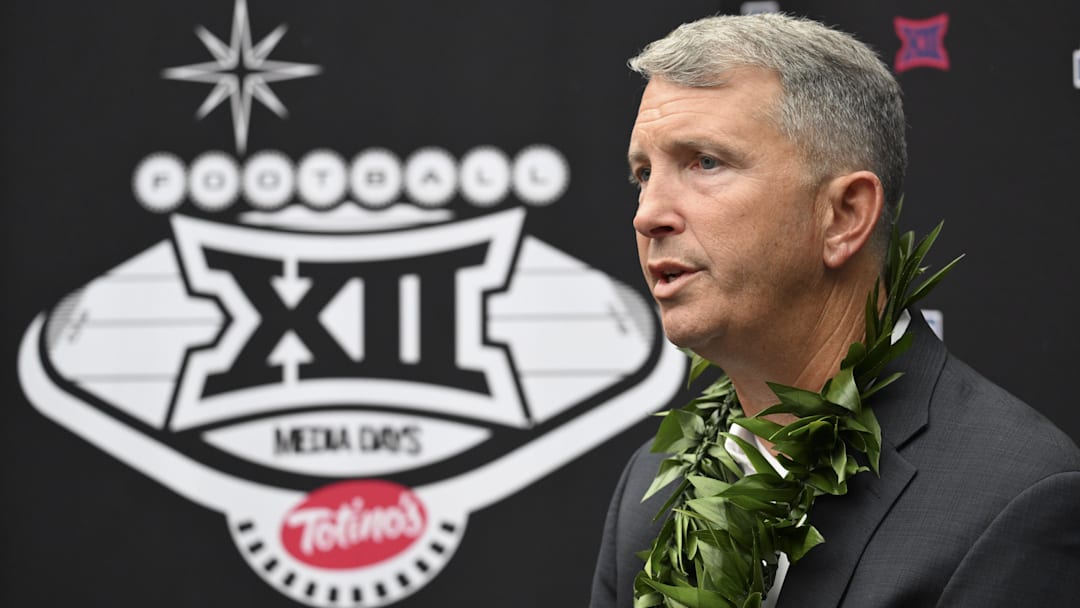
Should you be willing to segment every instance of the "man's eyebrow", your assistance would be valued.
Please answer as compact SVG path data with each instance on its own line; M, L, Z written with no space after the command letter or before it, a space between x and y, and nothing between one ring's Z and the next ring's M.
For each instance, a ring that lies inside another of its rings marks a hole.
M720 142L707 139L679 139L664 145L665 150L673 153L689 151L695 151L717 156L721 160L731 165L742 166L746 164L747 154ZM647 164L649 155L640 149L630 149L627 157L629 166L633 167L642 164Z
M709 139L682 139L671 142L671 149L676 150L692 150L716 156L721 160L730 165L739 166L745 165L746 159L746 154L726 144Z

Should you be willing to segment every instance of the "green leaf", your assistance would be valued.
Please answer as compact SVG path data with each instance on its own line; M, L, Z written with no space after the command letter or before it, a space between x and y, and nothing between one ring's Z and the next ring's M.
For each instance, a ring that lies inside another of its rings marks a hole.
M836 417L831 415L808 415L810 416L801 417L783 427L772 436L777 441L782 441L794 435L799 435L805 427L817 422L825 420L830 420ZM841 408L839 411L844 412Z
M820 394L800 388L788 386L776 383L767 382L767 384L772 391L781 401L781 403L797 405L810 409L820 406L824 400Z
M728 438L735 442L743 451L745 455L757 473L770 473L775 475L775 470L765 457L760 453L756 447L736 435L722 431L721 436Z
M842 486L831 469L817 470L811 471L806 480L807 485L817 489L821 492L833 495L840 495L844 493Z
M878 316L878 297L879 289L872 287L867 297L865 313L866 337L865 344L875 344L880 333L880 328Z
M841 482L845 481L847 477L846 473L847 469L847 456L846 447L842 442L837 444L831 457L831 463L832 469L836 476L837 480Z
M887 364L904 353L912 346L914 338L911 332L904 334L895 344L887 345L877 357L873 367L858 370L857 384L864 385L871 381L878 376ZM867 361L872 360L869 355Z
M788 555L789 560L793 564L799 561L809 550L825 541L817 529L809 525L784 528L777 530L779 545L779 549Z
M673 599L690 608L738 608L734 604L718 593L694 587L686 587L664 584L646 578L644 582L666 597Z
M731 484L723 481L699 475L690 475L686 477L694 487L699 497L704 496L716 496L731 486Z
M872 470L877 474L879 471L879 464L881 447L882 435L880 426L875 414L871 408L865 408L855 417L858 422L872 433L872 440L866 440L867 448L866 453Z
M873 383L871 387L861 394L860 398L865 401L882 389L890 385L905 374L902 372L894 372L884 379Z
M672 563L674 567L681 571L685 571L687 569L683 559L684 551L691 518L688 517L675 515L673 518L675 523L673 529L674 547Z
M718 398L725 397L730 394L732 387L732 380L726 375L722 375L717 380L705 389L701 395Z
M785 506L761 500L750 496L742 495L735 495L728 498L729 502L746 511L757 512L769 517L781 517L788 511Z
M858 389L853 374L853 368L843 368L828 382L824 391L825 397L829 402L841 406L854 413L858 413L862 408Z
M846 412L844 408L828 403L820 394L801 389L768 382L766 383L781 400L781 403L768 407L756 416L761 417L778 413L790 413L800 417L816 415L840 415Z
M902 254L905 259L910 258L913 250L914 242L914 231L908 231L901 235L899 244Z
M746 476L723 491L717 496L732 499L739 496L743 496L764 502L793 502L799 495L801 487L797 482L785 480L774 474L759 474Z
M689 352L691 363L688 375L687 388L705 371L711 366L711 363L707 360L693 352Z
M725 449L723 445L714 445L707 450L707 454L718 461L726 470L730 472L733 479L741 478L744 474L742 470L739 466L732 458Z
M841 363L841 368L853 368L865 358L867 351L865 344L861 342L854 342L849 347L847 354Z
M676 503L683 499L685 490L689 487L689 480L683 479L675 490L654 517L654 521L660 520L673 506Z
M818 417L791 431L789 435L789 441L799 440L814 453L824 449L831 450L832 446L836 442L837 417L833 416Z
M912 252L914 237L914 233L909 231L900 236L896 245L896 257L897 265L890 268L890 279L887 292L890 296L887 301L883 317L890 325L896 320L898 309L898 300L903 298L904 290L904 281L906 274L906 268Z
M656 437L650 450L655 453L673 453L694 447L700 440L700 436L704 433L705 424L701 416L684 410L671 410L664 417L658 429Z
M920 266L926 255L936 240L944 225L944 221L941 221L925 236L921 239L912 256L913 265Z
M662 606L664 596L660 593L654 592L638 596L634 598L633 608L653 608L658 606Z
M901 277L901 283L904 287L903 291L896 293L896 299L902 301L913 280L924 272L927 268L922 265L926 254L932 246L943 226L944 222L939 222L933 230L921 240L905 264Z
M761 554L756 537L752 553L752 566L750 590L752 596L757 595L759 599L764 590L764 586Z
M659 470L652 483L640 501L644 502L665 487L685 474L690 467L687 463L675 458L667 458L662 461L660 465Z
M652 576L658 576L665 568L665 556L673 534L674 526L673 520L670 517L663 525L660 532L654 542L648 553L648 557L645 560L644 570L647 575Z
M904 302L904 308L910 307L930 293L936 286L952 269L962 259L966 256L961 255L954 259L929 278L916 289Z
M903 302L911 285L912 281L926 270L922 265L926 253L944 224L940 222L931 232L919 242L904 261L898 278L900 287L894 294L894 303ZM912 232L912 241L914 236Z
M800 475L798 474L806 468L798 462L789 458L786 454L781 451L781 453L776 454L775 457L781 466L790 473L796 474L797 479ZM779 443L773 446L779 448Z
M745 593L745 572L749 569L739 554L725 551L723 547L731 549L730 538L725 536L725 543L712 543L704 542L704 537L699 537L702 541L702 564L716 590L732 600L741 596Z
M865 453L867 448L867 444L862 432L852 430L852 431L844 435L845 439L845 442L850 443L855 450L862 453ZM867 431L866 434L870 434Z
M693 510L693 512L707 519L712 527L723 529L728 527L728 517L727 513L728 505L728 499L720 497L707 497L688 500L686 504L688 508Z
M893 346L889 336L883 334L880 338L868 351L867 355L857 368L857 383L861 386L877 375L883 365L886 358L888 357ZM892 326L886 328L891 332Z
M758 520L763 515L734 506L728 510L729 525L727 530L729 534L728 547L740 552L733 561L734 565L739 569L739 578L746 579L750 574L749 558L745 553L741 553L742 548L752 549L754 532Z
M663 605L663 595L654 590L648 585L646 581L649 577L644 571L639 571L635 577L634 582L634 589L635 595L634 608L650 608Z
M842 417L837 420L838 427L840 431L851 431L856 433L871 434L871 430L867 428L857 421L855 417Z
M760 417L748 418L743 417L733 420L733 423L738 425L748 430L755 435L766 440L772 440L773 435L783 429L782 425Z
M651 446L651 452L656 453L671 453L675 451L671 449L672 445L683 439L682 431L675 414L675 410L669 410L663 417Z
M836 416L809 416L797 420L789 424L776 433L773 438L775 450L784 454L800 464L805 468L811 466L817 462L817 453L826 448L831 449L831 432ZM813 426L819 426L824 434L819 434L816 441L806 437L815 435ZM790 472L793 468L786 467Z

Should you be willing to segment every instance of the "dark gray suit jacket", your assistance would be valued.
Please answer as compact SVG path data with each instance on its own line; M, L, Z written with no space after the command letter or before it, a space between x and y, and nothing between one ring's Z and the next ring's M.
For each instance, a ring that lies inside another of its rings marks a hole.
M855 476L845 497L820 496L810 519L827 540L789 570L777 608L969 606L975 607L1080 606L1080 452L1075 444L1041 415L948 354L917 313L911 322L916 342L894 365L907 374L875 397L872 404L884 430L879 478L869 471ZM607 517L592 592L591 608L630 608L633 603L633 579L643 563L634 554L650 545L659 525L651 520L668 496L655 496L643 505L640 501L663 459L643 446L632 458L619 481Z

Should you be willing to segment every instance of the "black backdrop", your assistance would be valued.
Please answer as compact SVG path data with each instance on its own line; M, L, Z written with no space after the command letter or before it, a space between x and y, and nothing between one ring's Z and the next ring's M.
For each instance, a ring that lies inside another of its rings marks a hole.
M192 503L45 417L30 402L16 370L21 339L37 314L50 310L69 293L170 236L168 216L143 210L132 193L132 172L151 152L168 151L188 163L206 150L221 150L241 161L227 102L199 121L193 115L212 87L161 78L162 69L211 60L192 30L200 24L227 43L234 3L203 0L186 2L6 3L3 8L3 200L3 404L0 408L0 605L52 606L74 601L91 606L300 606L258 578L239 556L219 513ZM739 2L434 2L249 0L251 28L256 42L284 22L289 28L269 57L321 65L319 76L270 84L289 114L282 120L255 101L247 150L278 149L295 161L314 148L332 149L347 158L368 147L385 147L402 157L419 148L438 145L458 157L478 145L493 145L511 155L534 143L548 144L565 156L571 175L566 192L551 205L529 207L526 233L640 291L630 227L635 195L625 178L625 147L642 83L624 68L625 59L681 22L716 12L739 12ZM893 63L901 45L894 19L924 20L947 13L946 70L939 49L923 49L939 66L912 67L898 73L906 95L911 160L904 225L924 231L942 217L947 221L935 263L962 252L969 256L925 306L943 311L946 340L952 352L1044 413L1076 439L1080 434L1073 387L1078 291L1075 246L1080 99L1075 52L1080 46L1080 4L1064 0L1004 7L971 0L780 2L781 9L821 19L856 34ZM584 606L606 503L625 456L650 435L655 422L646 419L500 501L472 513L460 546L443 571L397 606ZM219 214L203 213L188 201L177 212L236 223L245 203ZM450 204L463 218L481 215L458 195ZM499 209L521 204L509 194Z

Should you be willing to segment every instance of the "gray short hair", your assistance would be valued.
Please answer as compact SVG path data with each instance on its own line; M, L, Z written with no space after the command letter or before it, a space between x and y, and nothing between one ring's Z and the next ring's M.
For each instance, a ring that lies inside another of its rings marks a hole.
M744 16L713 16L680 26L664 38L649 44L640 54L629 61L629 67L648 79L656 77L686 87L710 87L724 84L728 70L741 66L764 68L777 73L783 90L774 116L780 129L801 149L815 181L845 171L869 169L882 181L886 204L873 240L879 252L883 250L903 185L907 161L904 118L900 88L893 75L869 47L848 35L811 20L779 14L761 14Z

